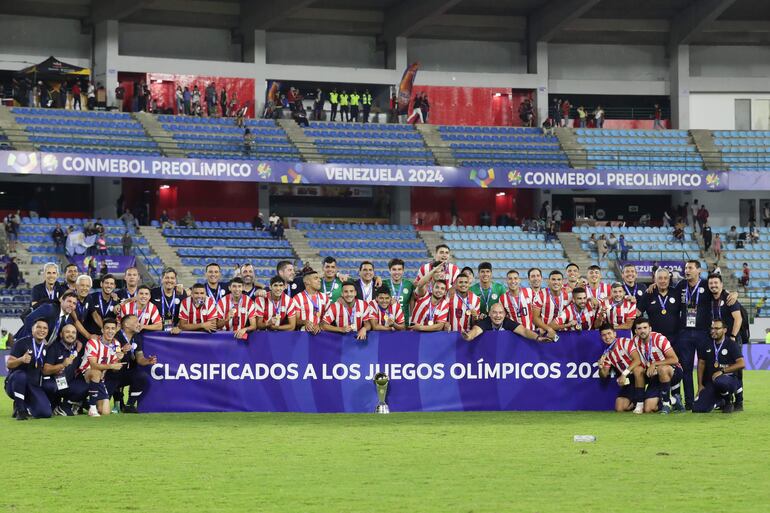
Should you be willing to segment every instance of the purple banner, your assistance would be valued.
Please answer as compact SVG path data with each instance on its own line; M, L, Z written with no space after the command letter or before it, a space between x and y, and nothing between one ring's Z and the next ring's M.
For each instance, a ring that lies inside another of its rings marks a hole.
M461 167L330 164L297 162L242 160L229 160L78 154L23 152L0 151L0 173L85 176L119 178L141 178L285 183L289 184L423 186L428 187L513 188L669 190L727 190L727 173L708 171L607 170L560 168L520 169L508 166L475 168Z
M95 256L83 255L76 255L69 258L70 262L75 264L82 273L87 273L90 259L95 260L97 272L99 272L103 262L107 263L108 272L112 274L123 274L127 269L136 265L136 260L135 256L96 255Z
M684 276L684 261L671 261L667 260L659 261L639 261L631 260L626 262L626 264L630 264L635 266L639 278L652 278L653 276L652 268L656 265L660 268L668 269L672 273L677 272L682 276Z
M251 335L247 342L236 341L230 333L207 334L185 333L177 336L145 333L145 354L156 354L159 363L149 370L151 386L142 403L144 412L237 411L352 412L373 412L377 402L372 377L379 370L386 372L391 379L387 401L392 411L545 410L605 410L613 408L617 387L613 380L600 380L595 364L604 347L597 332L563 335L557 344L536 343L509 333L489 332L470 344L455 333L370 333L368 341L360 342L353 337L324 333L314 336L303 332L270 334L260 331Z

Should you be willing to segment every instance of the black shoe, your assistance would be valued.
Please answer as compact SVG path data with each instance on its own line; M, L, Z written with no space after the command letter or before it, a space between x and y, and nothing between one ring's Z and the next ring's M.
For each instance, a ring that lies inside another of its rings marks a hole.
M16 412L16 420L22 421L24 420L28 420L29 416L28 412L23 407Z
M729 414L729 413L733 413L734 409L734 407L733 403L729 402L725 402L721 409L722 413Z
M126 405L123 410L123 413L134 414L138 414L138 410L136 406L134 405Z
M734 404L734 412L741 412L744 410L743 403L744 402L737 402L735 403Z

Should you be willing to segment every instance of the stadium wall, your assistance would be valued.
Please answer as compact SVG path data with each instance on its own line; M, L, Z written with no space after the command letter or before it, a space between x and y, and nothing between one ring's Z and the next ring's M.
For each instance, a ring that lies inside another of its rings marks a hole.
M520 43L506 42L500 42L423 39L408 39L407 48L408 62L419 61L422 69L426 71L451 72L510 73L527 74L527 60L526 53Z
M32 64L36 64L53 55L67 63L83 67L89 67L91 63L91 35L81 33L80 24L78 20L2 15L0 19L0 70L19 70Z
M203 60L210 61L241 62L241 45L231 43L230 30L195 27L179 27L159 25L150 25L127 23L119 23L119 55L142 56L152 56L162 58ZM207 72L204 68L201 72Z
M268 64L348 67L357 68L385 68L385 52L377 47L375 38L363 36L319 34L304 34L269 32L266 35L266 59Z

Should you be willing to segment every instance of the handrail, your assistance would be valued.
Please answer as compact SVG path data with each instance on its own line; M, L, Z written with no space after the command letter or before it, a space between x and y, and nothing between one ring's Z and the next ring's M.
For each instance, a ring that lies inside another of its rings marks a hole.
M140 253L144 258L144 263L147 268L148 266L148 272L152 272L155 276L155 283L160 283L162 275L162 270L158 270L155 266L150 260L149 256L138 246L134 246L134 249Z

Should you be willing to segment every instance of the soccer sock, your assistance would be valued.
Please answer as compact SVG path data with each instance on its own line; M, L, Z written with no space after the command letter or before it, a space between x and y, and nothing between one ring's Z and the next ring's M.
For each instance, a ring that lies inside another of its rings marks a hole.
M140 391L133 392L133 391L129 393L129 398L126 405L130 406L134 406L141 395L143 393Z
M661 388L660 400L663 405L670 405L670 396L671 386L669 381L665 383L661 382L660 384Z
M88 401L90 407L94 407L97 405L98 389L98 383L90 382L88 388Z
M743 403L743 390L742 386L740 387L739 387L735 394L735 402L738 403Z
M644 402L644 388L640 387L635 387L637 388L634 388L633 400L637 405Z

